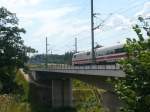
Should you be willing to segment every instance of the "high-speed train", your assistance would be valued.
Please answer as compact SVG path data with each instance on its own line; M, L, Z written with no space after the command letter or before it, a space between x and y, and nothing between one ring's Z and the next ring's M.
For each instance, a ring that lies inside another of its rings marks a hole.
M96 64L100 64L113 63L117 62L119 59L124 58L126 57L126 53L124 49L124 45L122 44L118 45L116 45L108 47L103 47L95 49L95 56ZM90 51L83 51L85 52L80 52L73 55L72 60L72 65L85 65L92 64L92 52Z

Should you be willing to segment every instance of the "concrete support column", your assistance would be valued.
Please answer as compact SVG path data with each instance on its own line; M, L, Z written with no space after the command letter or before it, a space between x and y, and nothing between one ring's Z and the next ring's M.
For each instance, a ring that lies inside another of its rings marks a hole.
M106 110L106 111L111 112L118 112L120 107L121 107L121 101L120 101L115 93L110 91L107 91L101 94L101 99L102 101L101 102L103 106Z
M67 107L72 106L72 88L71 79L55 79L53 80L52 81L52 107Z
M45 81L45 83L40 82L42 83L40 83L32 80L30 83L29 96L30 101L32 104L32 105L47 106L51 106L52 104L52 97L51 99L52 93L52 87L51 89L52 85L52 80L48 81Z
M72 101L73 100L72 95L73 95L72 90L72 80L70 79L66 79L64 82L64 106L71 106L72 107L73 106Z

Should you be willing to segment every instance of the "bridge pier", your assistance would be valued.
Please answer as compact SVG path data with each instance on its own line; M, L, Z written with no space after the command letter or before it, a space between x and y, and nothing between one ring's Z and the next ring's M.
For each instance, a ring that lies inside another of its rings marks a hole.
M107 92L103 92L101 95L101 103L107 112L119 112L119 110L122 104L121 103L117 96L114 92L110 91L105 91Z
M45 105L56 108L59 107L72 107L72 82L70 78L57 77L57 74L56 77L50 77L50 75L55 76L55 74L49 74L49 75L48 78L42 78L43 76L47 76L48 74L46 72L40 73L36 72L32 72L32 74L30 76L30 96L33 101L32 103L35 103L42 106L47 106Z
M105 90L103 91L105 92L98 93L99 97L100 97L101 101L100 101L102 105L107 112L118 112L122 104L121 102L114 91L114 90L111 84L107 81L110 77L106 77L90 76L85 76L87 77L81 76L76 76L75 78L78 80L82 81L97 88Z
M57 80L52 80L52 107L68 107L72 106L72 90L71 79L55 79Z

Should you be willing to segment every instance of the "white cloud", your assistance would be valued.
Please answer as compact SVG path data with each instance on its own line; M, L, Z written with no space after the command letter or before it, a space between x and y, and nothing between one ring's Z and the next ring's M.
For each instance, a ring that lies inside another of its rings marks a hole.
M144 5L143 9L134 15L137 17L138 16L146 17L150 17L150 2L146 2Z
M27 32L25 36L24 34L25 44L39 49L42 49L37 46L42 46L43 39L47 36L53 41L53 44L56 41L64 41L72 35L74 31L74 28L72 27L78 27L77 30L78 33L79 29L86 29L86 27L84 26L80 27L79 24L82 23L81 21L77 19L77 21L71 21L71 19L66 16L70 14L71 14L78 10L78 7L73 6L68 4L66 5L62 5L61 7L47 8L40 8L38 7L39 3L42 4L44 0L0 0L0 7L3 6L5 7L12 12L15 12L20 21L20 26L25 28Z
M47 36L50 43L48 43L58 47L57 49L60 49L66 51L64 50L69 49L72 47L60 48L60 46L64 46L64 43L68 45L73 46L73 41L72 41L68 43L68 40L73 40L76 36L76 34L80 34L77 36L79 40L79 44L80 48L82 48L86 49L87 47L86 43L90 40L90 22L89 18L85 17L82 20L79 15L78 18L76 16L72 16L77 14L80 8L73 5L63 5L58 7L56 6L52 8L52 6L49 8L41 8L42 6L38 7L39 5L44 4L43 1L45 0L0 0L0 6L2 5L8 8L8 10L13 11L11 12L16 12L19 18L21 26L25 28L27 32L25 36L24 35L25 42L26 44L35 48L39 50L39 54L46 50L44 50L45 41L45 37ZM121 15L115 14L107 21L104 27L108 27L106 29L112 28L119 32L121 30L123 30L127 28L130 28L133 23L130 19L125 17ZM99 32L95 32L95 36L99 37L100 33ZM101 36L100 37L104 39L107 36L105 35ZM100 31L102 30L97 30Z
M41 27L35 27L33 34L32 35L36 37L40 37L39 36L44 34L47 35L53 35L57 33L63 32L66 29L70 27L70 24L65 24L64 19L61 19L68 14L70 14L75 11L79 9L78 8L70 5L66 5L58 8L59 7L47 9L40 9L32 10L32 8L28 6L38 5L42 0L0 0L1 3L0 6L4 6L13 12L16 12L18 17L19 17L20 23L22 28L23 27L28 28L26 29L27 31L29 27L34 27L35 24ZM25 6L29 7L24 10L24 7L27 7ZM66 20L68 20L67 17ZM35 6L34 8L36 8Z
M59 37L58 37L52 40L56 40L55 39L58 41L58 38L60 42L60 40L64 40L64 42L68 38L73 37L71 36L78 34L79 32L81 36L81 33L84 33L89 31L90 29L87 23L83 20L74 19L73 21L71 20L70 22L70 19L65 19L67 20L53 20L53 21L46 24L44 24L38 29L37 30L33 35L35 37L42 36L43 34L50 37L51 38L52 38L56 35L59 35ZM81 22L76 22L76 21L80 21Z
M5 7L10 11L17 14L18 19L19 18L21 26L24 27L26 27L32 24L32 20L28 18L26 18L20 15L26 15L30 13L32 13L32 7L36 7L38 5L43 1L46 1L44 0L0 0L0 7L3 7L1 6Z
M0 5L4 5L5 6L9 8L21 7L28 6L32 6L37 5L43 0L0 0L0 4L1 3Z
M131 26L132 24L130 20L131 19L129 19L122 15L114 14L116 15L112 16L106 24L106 25L112 27L123 26L127 25L125 26Z
M41 19L43 22L47 19L51 18L52 19L56 19L64 16L69 13L74 11L78 9L75 7L67 6L69 7L64 7L53 9L41 10L37 10L32 12L28 11L30 12L20 13L19 16L21 17L29 19Z
M71 30L71 28L69 28L71 25L71 23L66 23L66 21L69 22L67 21L71 20L66 17L64 17L71 13L77 10L77 8L73 7L68 6L70 7L65 7L54 9L51 10L51 9L43 11L39 11L39 12L32 14L34 15L30 14L24 15L22 17L34 20L34 19L38 20L41 24L41 26L35 31L37 32L32 35L36 36L41 35L43 34L48 35L53 35L57 33L64 32L65 29ZM68 32L65 32L69 34L69 30ZM66 18L64 19L61 18Z
M108 30L113 28L114 30L118 30L118 31L122 30L131 29L132 25L136 24L134 23L136 22L131 20L131 19L124 16L122 15L116 14L112 16L105 24L105 29L107 29Z

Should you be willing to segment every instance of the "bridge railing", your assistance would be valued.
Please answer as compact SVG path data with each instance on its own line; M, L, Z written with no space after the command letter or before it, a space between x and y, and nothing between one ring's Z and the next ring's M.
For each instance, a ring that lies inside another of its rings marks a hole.
M79 65L81 66L76 66L64 64L49 64L47 68L43 67L38 68L40 67L36 68L39 70L120 70L121 66L119 64L107 65L81 65L83 66Z

